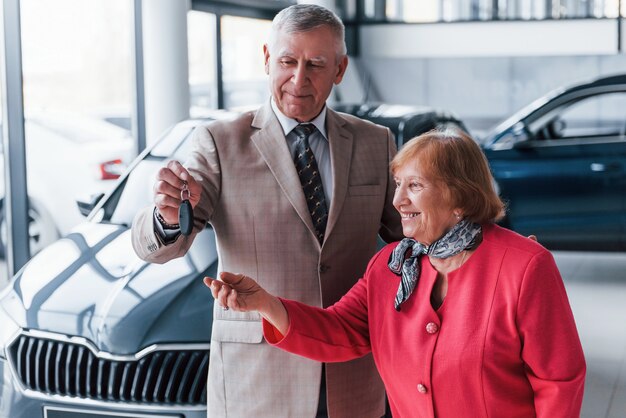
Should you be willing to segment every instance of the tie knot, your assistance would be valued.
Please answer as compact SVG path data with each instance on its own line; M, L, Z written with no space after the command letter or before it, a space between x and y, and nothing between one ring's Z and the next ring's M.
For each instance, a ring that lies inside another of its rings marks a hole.
M303 123L305 124L300 124L296 126L293 130L297 135L300 138L307 138L313 133L317 130L314 124L310 123Z

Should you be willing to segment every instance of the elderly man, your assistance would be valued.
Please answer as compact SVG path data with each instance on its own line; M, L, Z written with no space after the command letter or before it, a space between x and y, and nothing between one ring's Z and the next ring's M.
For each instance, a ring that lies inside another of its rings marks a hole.
M154 204L137 215L132 228L134 250L146 261L161 263L184 254L208 221L217 234L221 270L235 271L255 277L272 293L316 306L329 306L341 298L364 272L368 260L375 253L377 233L388 242L402 238L399 217L392 204L394 186L387 165L396 151L390 130L329 109L325 104L334 84L340 84L348 63L342 23L334 13L317 5L295 5L281 11L274 19L269 41L264 47L265 69L270 78L271 98L262 108L242 115L233 121L212 123L196 130L193 151L184 166L173 160L159 171L154 189ZM321 364L271 348L263 339L260 317L255 313L238 313L214 307L208 387L208 411L210 417L381 417L384 413L384 389L370 355L347 363ZM194 210L194 228L189 236L182 235L177 221L183 187Z

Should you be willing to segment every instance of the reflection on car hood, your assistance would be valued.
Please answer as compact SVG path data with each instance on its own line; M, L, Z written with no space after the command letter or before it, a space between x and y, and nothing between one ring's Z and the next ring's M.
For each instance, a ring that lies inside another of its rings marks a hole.
M90 340L101 350L117 354L132 354L151 344L184 342L205 343L210 340L213 299L202 282L202 277L207 274L214 275L218 265L213 231L208 229L199 234L187 255L162 265L150 264L139 259L132 250L130 230L123 226L92 223L84 223L73 232L38 254L17 274L1 301L3 307L22 328L41 330L73 336L81 336Z

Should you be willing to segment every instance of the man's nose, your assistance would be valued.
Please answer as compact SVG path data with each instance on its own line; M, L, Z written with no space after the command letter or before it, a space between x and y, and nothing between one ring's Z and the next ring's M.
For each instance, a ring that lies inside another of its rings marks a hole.
M294 71L292 77L292 81L296 86L300 86L305 85L308 77L307 71L307 67L305 63L298 63L298 64L294 69Z

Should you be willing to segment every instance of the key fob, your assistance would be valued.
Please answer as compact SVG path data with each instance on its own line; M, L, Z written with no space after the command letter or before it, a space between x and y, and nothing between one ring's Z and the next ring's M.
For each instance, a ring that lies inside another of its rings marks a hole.
M181 192L181 202L178 213L179 219L179 223L180 229L182 234L186 236L190 235L193 229L194 220L192 204L189 201L189 193L186 181L183 185L183 188Z

